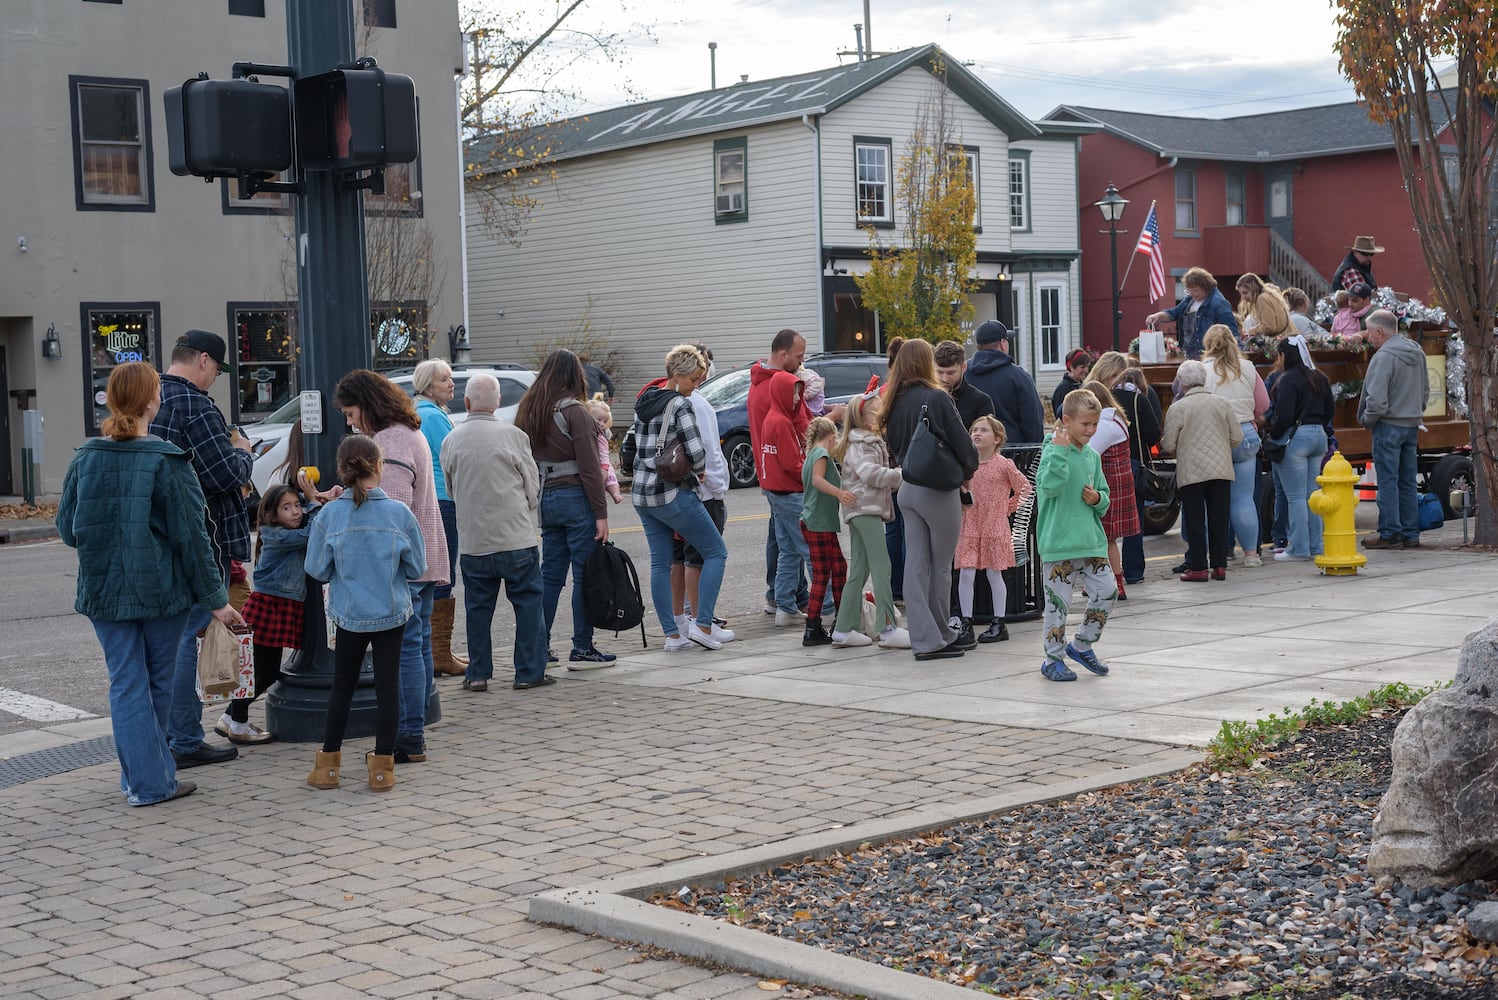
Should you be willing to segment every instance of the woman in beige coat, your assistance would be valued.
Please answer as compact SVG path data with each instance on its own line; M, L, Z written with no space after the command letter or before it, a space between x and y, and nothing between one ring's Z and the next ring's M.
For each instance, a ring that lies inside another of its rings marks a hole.
M1181 364L1176 377L1181 393L1166 412L1160 448L1176 456L1177 490L1180 498L1187 549L1187 569L1179 576L1183 582L1204 582L1211 578L1225 581L1228 550L1231 487L1234 477L1232 451L1243 439L1243 432L1230 402L1206 390L1207 372L1202 362L1188 361Z

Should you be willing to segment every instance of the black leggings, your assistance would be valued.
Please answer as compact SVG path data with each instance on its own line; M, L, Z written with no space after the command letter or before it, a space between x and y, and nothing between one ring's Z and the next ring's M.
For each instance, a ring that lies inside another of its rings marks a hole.
M283 649L279 647L257 645L253 646L254 662L254 696L248 699L236 699L230 701L227 710L230 719L237 723L247 723L249 707L255 698L267 691L270 686L280 679Z
M350 632L339 626L336 630L334 657L334 677L328 705L323 752L340 751L366 648L372 648L373 669L376 704L375 755L394 754L399 720L399 669L401 648L405 627L401 625L387 630L371 633Z

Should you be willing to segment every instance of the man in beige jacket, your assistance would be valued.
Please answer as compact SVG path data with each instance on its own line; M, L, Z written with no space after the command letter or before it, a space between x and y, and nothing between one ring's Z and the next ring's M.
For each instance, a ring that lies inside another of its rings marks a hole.
M1186 568L1179 578L1186 582L1204 582L1211 578L1225 581L1230 531L1230 499L1234 470L1231 451L1243 440L1243 432L1230 402L1206 390L1206 367L1199 361L1182 362L1176 380L1182 394L1167 409L1160 447L1176 456L1177 491L1182 503L1183 531L1187 543Z
M456 502L467 637L470 659L462 688L476 692L486 691L493 672L491 626L501 584L513 608L515 624L513 689L522 690L555 684L545 673L547 657L537 520L539 496L538 472L527 435L517 427L500 423L494 414L500 403L499 382L492 376L480 374L469 378L463 399L469 416L446 437L441 450L441 461L450 497Z

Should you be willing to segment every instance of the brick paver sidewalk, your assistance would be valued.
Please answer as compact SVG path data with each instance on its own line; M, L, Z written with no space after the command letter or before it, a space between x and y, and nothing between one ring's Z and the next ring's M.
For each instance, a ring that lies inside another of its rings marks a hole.
M1156 744L611 683L596 676L535 692L470 695L444 682L444 722L429 732L429 762L400 766L395 790L376 797L362 779L367 740L347 743L344 788L317 792L303 783L315 746L280 744L248 749L233 763L194 770L198 794L170 804L133 810L122 803L114 762L0 789L0 980L10 998L75 996L148 998L545 997L574 1000L634 995L665 998L764 997L753 978L645 956L633 948L525 922L526 899L536 892L861 821L1170 758L1179 749Z

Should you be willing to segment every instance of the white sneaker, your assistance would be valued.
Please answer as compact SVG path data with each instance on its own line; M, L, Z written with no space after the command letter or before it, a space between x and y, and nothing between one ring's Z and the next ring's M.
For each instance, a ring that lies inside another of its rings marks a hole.
M763 610L764 614L769 615L777 615L778 609L774 603L770 601L766 601Z
M1254 568L1263 566L1263 561L1261 555L1250 553L1244 556L1242 563L1243 567L1248 568Z
M675 621L678 627L678 632L684 637L692 620L690 615L684 613L675 617Z
M726 643L734 641L737 634L733 631L718 625L715 622L712 626L710 634L712 638L722 643Z
M910 638L907 629L896 627L881 632L878 643L879 647L885 649L907 649L911 648Z
M666 652L671 652L685 650L693 647L694 643L684 634L673 637L666 637L664 648Z
M846 633L832 632L832 648L847 648L868 646L873 644L873 639L855 630Z
M775 613L775 619L774 624L776 628L796 628L805 626L805 618L800 612L788 612L777 609Z
M694 622L689 625L685 635L688 641L710 650L722 649L723 642L703 630Z

